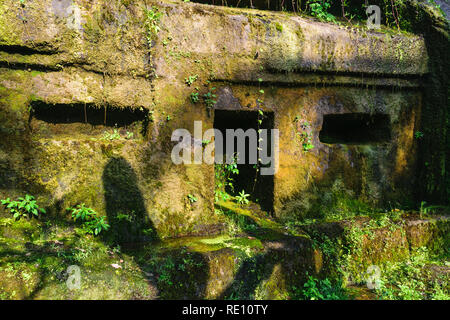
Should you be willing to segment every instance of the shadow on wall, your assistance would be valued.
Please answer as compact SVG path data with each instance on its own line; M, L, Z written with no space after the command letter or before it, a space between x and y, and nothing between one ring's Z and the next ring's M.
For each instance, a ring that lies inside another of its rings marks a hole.
M110 158L104 169L102 177L104 188L107 215L111 228L104 236L105 242L115 245L120 245L121 251L136 258L143 273L149 282L156 285L160 293L160 299L184 299L204 296L204 291L206 287L207 275L206 262L201 254L188 251L185 247L178 250L168 250L161 253L153 246L159 239L155 228L148 216L143 197L139 188L137 176L130 164L122 157Z
M157 240L158 236L155 228L148 215L145 205L143 197L139 188L136 174L130 164L123 157L111 158L104 168L102 178L103 182L107 217L112 229L107 233L110 238L106 239L115 244L139 243Z

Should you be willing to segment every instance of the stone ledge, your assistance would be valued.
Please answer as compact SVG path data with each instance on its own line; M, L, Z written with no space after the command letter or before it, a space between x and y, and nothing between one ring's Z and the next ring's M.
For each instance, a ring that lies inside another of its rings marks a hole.
M163 77L168 69L166 55L170 50L183 53L194 58L210 58L214 75L223 80L257 80L261 73L261 68L270 72L312 71L361 73L365 74L420 75L427 73L427 57L424 40L421 36L400 34L391 35L324 23L286 13L222 7L190 3L163 1L153 3L166 13L161 17L160 32L152 50L152 59ZM96 0L88 7L81 1L62 1L66 5L64 13L49 0L40 2L27 2L24 9L11 0L1 4L0 29L1 61L13 65L23 63L33 66L54 69L63 64L78 64L91 71L109 74L130 74L141 76L148 74L151 68L148 47L145 37L144 18L141 6L134 4L126 7L118 3L106 3ZM26 11L26 24L17 18ZM168 37L172 39L166 48L161 41ZM76 18L79 23L74 26L69 22ZM177 67L168 72L177 72Z

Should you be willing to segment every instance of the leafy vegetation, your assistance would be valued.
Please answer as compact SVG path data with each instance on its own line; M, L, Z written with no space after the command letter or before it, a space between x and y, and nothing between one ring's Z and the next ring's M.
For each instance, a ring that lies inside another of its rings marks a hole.
M191 194L187 194L189 195L187 196L189 201L192 203L197 202L198 200L198 198Z
M1 204L4 205L7 210L12 214L14 219L18 220L22 217L26 218L30 218L34 216L36 217L42 213L46 213L45 209L39 207L34 197L26 193L25 197L20 197L16 200L12 200L9 198L1 200Z
M146 20L144 25L146 30L146 35L148 44L151 49L152 46L152 42L157 34L160 30L159 23L160 23L160 19L163 13L159 11L158 7L153 6L149 9L144 8L144 12L146 17Z
M308 0L307 3L308 8L311 15L318 18L320 20L330 22L336 22L336 17L332 14L329 11L330 8L332 3L332 0Z
M114 132L104 131L102 138L101 136L101 140L111 141L123 139L118 129L116 128L112 131ZM135 133L127 131L125 136L124 138L128 140L133 138Z
M391 262L386 264L382 270L378 288L376 288L376 294L380 299L395 300L450 300L450 279L448 275L444 274L435 274L432 270L433 265L437 266L442 265L441 261L437 260L430 254L426 248L419 248L416 253L411 256L411 258L405 261L395 263Z
M190 86L198 79L198 75L191 75L193 76L188 76L188 78L185 78L185 83L189 86Z
M310 128L310 124L309 122L305 120L300 125L300 129L301 130L297 131L297 136L302 146L302 148L303 152L307 152L314 148L315 147L312 143L312 134L309 132ZM293 121L299 123L300 119L298 116Z
M224 200L228 200L230 197L227 191L234 192L234 188L233 181L234 181L233 176L239 174L239 170L237 167L237 155L234 155L232 163L228 164L224 163L225 164L215 164L215 201Z
M414 133L414 136L416 139L420 139L424 137L424 135L421 131L417 131Z
M71 208L67 208L68 211L71 211L72 217L74 221L81 220L83 225L83 230L87 233L94 234L92 235L97 235L104 231L109 230L110 226L106 221L104 216L98 218L98 214L92 208L86 207L84 203L83 203Z
M294 286L293 289L293 294L294 298L306 300L346 300L350 298L349 294L347 292L343 287L341 280L332 281L327 278L321 280L316 278L312 276L308 276L308 280L306 281L301 289Z
M193 104L196 104L199 100L199 93L197 92L192 92L190 95L190 99Z
M213 87L205 94L203 96L204 101L208 110L211 110L216 102L215 100L214 100L217 96L212 92L217 88Z
M245 192L243 189L239 194L235 196L235 198L238 204L245 205L249 203L249 200L247 199L250 195L245 193Z

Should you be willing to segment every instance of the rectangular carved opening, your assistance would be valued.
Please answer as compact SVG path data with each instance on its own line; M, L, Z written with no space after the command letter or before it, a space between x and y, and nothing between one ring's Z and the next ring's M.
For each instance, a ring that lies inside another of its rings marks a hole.
M346 113L344 114L328 114L323 116L323 123L319 138L322 143L335 144L366 144L386 142L391 139L391 135L390 120L388 115L384 114L352 113Z
M147 109L141 108L121 108L109 105L98 106L93 104L84 104L80 103L72 104L50 104L40 101L31 102L30 122L32 129L42 129L47 125L54 133L72 131L83 133L92 133L96 131L108 129L106 127L125 128L140 128L141 133L145 134L147 129L149 114ZM54 126L48 126L49 124Z
M232 195L236 195L243 190L250 195L249 199L260 204L261 208L268 212L273 212L274 179L273 175L261 175L254 164L250 164L249 152L256 152L258 146L250 143L250 138L245 138L245 164L237 164L239 174L233 176L233 189L227 186L226 191ZM258 129L268 129L268 146L271 146L271 133L270 129L274 129L274 116L273 112L264 112L262 116L256 111L226 110L215 110L214 115L214 128L220 130L223 136L223 151L225 154L227 141L226 136L226 129L241 129L245 132L249 129L254 129L257 135L259 140ZM237 152L237 139L235 136L234 152ZM258 120L263 120L259 125ZM216 143L216 151L219 147ZM270 148L268 154L270 155Z

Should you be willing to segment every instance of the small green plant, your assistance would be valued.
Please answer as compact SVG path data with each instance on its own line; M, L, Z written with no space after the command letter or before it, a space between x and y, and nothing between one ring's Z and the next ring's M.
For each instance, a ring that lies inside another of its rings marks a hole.
M152 228L149 228L142 230L143 234L150 237L154 237L155 236L155 232Z
M315 147L312 143L312 134L307 131L310 127L310 125L308 121L304 121L301 125L301 127L302 131L297 132L297 135L302 145L303 152L307 152ZM296 122L300 121L299 117L297 116L294 120L294 122Z
M328 279L320 280L312 276L309 276L307 282L303 285L303 289L301 291L294 287L294 291L300 294L301 298L308 300L344 300L349 299L349 297L342 285L341 281L337 281L333 282Z
M233 177L231 176L239 174L239 170L237 167L237 155L235 154L231 163L217 164L215 166L215 201L223 200L225 201L229 199L229 196L227 192L227 189L232 192L234 192Z
M307 152L315 147L312 143L312 139L311 135L305 132L300 134L300 138L302 141L302 148L304 152Z
M94 219L89 221L84 222L84 230L88 233L92 234L97 235L103 231L104 230L108 230L110 226L105 220L105 219L104 215L100 217L94 217Z
M160 30L159 24L161 16L162 16L162 12L159 12L158 8L153 6L149 9L144 8L144 12L146 17L145 25L147 40L149 47L152 47L152 41L153 39Z
M238 204L245 205L249 203L249 200L247 199L250 195L245 193L245 192L243 189L235 198Z
M7 208L13 216L14 219L18 220L22 217L26 217L30 218L33 216L37 216L41 213L46 213L45 209L39 207L34 197L26 193L25 197L19 197L16 201L10 200L10 198L5 199L1 200L1 204L5 206L6 210Z
M96 216L96 212L92 209L88 207L86 207L84 203L78 205L74 208L69 208L66 210L70 210L72 214L72 218L76 221L79 220L83 221L87 221L93 219L94 216Z
M212 92L217 88L213 87L212 86L211 90L210 90L205 94L203 96L205 103L208 109L208 110L212 109L214 105L217 102L214 100L216 97L216 95Z
M194 195L190 194L187 195L187 196L190 202L193 203L198 201L198 200Z
M119 221L125 221L132 222L132 217L130 215L126 214L119 213L116 215L116 219Z
M448 206L436 205L432 205L426 206L427 202L423 201L421 201L420 207L419 209L420 217L423 217L423 215L427 215L434 212L437 209L450 209Z
M332 4L332 0L308 0L307 3L308 8L309 6L309 11L311 15L317 18L322 21L331 22L336 22L336 20L335 16L328 12Z
M110 226L105 220L104 216L98 218L96 211L91 208L87 207L82 203L73 208L67 208L68 211L71 211L72 217L74 221L81 220L83 224L83 230L87 233L98 235L100 232L108 230Z
M442 261L425 247L421 247L412 251L410 257L405 261L386 263L381 270L379 286L375 291L379 299L394 300L424 300L439 299L448 300L450 296L448 277L436 278L427 276L429 265L443 265Z
M133 138L134 134L133 132L128 132L127 130L126 137L127 141L128 140Z
M196 74L197 75L190 76L187 78L185 78L185 83L189 86L190 86L198 79L198 75Z
M414 136L416 139L420 139L424 137L424 135L421 131L417 131L414 133Z
M190 95L190 99L193 104L197 103L199 100L199 93L197 92L192 92Z
M121 139L121 136L118 130L119 129L113 129L115 130L111 133L107 131L105 131L101 139L103 140L107 140L111 141L113 140L117 140Z

